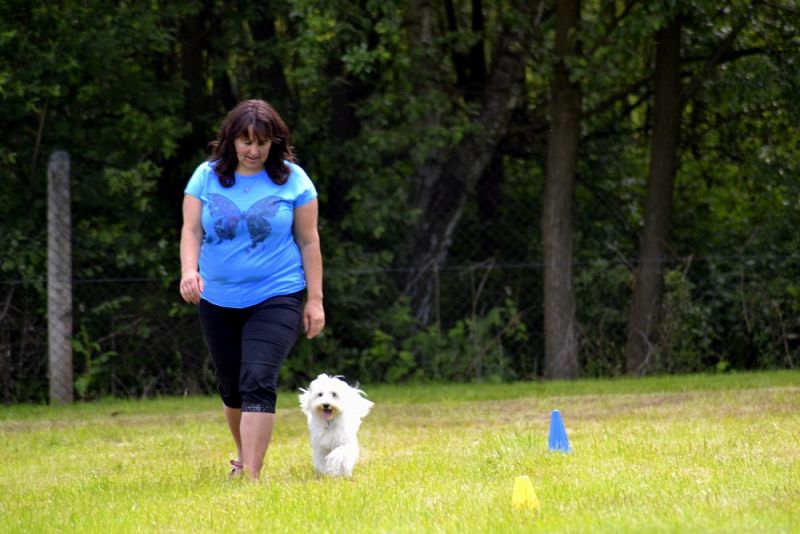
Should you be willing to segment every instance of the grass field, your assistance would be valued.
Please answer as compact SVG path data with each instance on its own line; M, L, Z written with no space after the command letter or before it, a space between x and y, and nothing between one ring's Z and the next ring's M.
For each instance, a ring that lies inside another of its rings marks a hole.
M376 405L361 430L362 458L352 480L319 479L312 471L305 419L296 406L296 393L281 394L275 433L262 482L228 481L225 474L232 450L218 399L189 397L131 401L109 400L63 407L15 406L0 408L0 529L4 532L311 532L315 533L628 532L800 532L800 372L788 372L492 385L363 387ZM529 475L542 508L536 512L511 507L514 478ZM561 411L573 452L549 452L546 445L552 409Z

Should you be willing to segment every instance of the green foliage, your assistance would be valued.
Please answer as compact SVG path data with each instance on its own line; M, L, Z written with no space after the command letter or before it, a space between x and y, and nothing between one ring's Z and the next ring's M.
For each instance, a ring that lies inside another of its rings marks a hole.
M85 324L82 324L72 339L73 356L78 360L78 374L74 380L74 388L79 399L86 400L109 394L110 389L111 367L111 361L116 355L114 351L103 351L100 342L91 339Z
M579 326L580 351L582 364L584 374L591 377L608 376L616 376L624 373L625 366L624 353L627 331L628 309L628 298L632 285L632 274L629 269L615 262L601 261L581 265L575 272L576 298L581 304L576 312Z
M489 76L504 21L530 24L537 14L517 11L505 2L482 2L484 28L473 29L470 2L454 2L450 20L441 4L394 0L253 2L8 2L0 5L0 215L3 237L0 241L0 381L3 399L43 399L45 389L46 163L54 149L71 154L76 375L79 397L212 390L214 380L192 308L181 304L175 291L181 191L225 111L239 98L265 98L275 103L289 124L298 156L319 189L328 327L320 339L300 342L282 372L282 383L297 386L322 369L364 381L497 381L538 377L541 366L541 219L554 30L553 10L546 9L525 50L525 87L508 132L484 177L467 199L440 275L434 325L417 324L403 294L403 257L427 191L422 171L442 165L469 132L481 106L481 83L462 85L464 73ZM742 33L685 106L661 341L658 368L667 371L792 367L800 362L799 181L800 68L797 13L770 2L683 0L609 2L584 1L578 33L582 54L568 65L582 92L583 107L574 212L574 270L583 375L600 376L622 374L633 263L644 218L643 205L650 151L654 33L677 13L683 15L682 70L684 88L700 73L725 36L744 16ZM483 51L487 70L467 61L474 50Z
M713 348L720 341L715 339L711 323L713 319L710 307L694 300L694 287L680 268L667 271L665 278L666 291L661 324L661 341L656 351L656 370L664 372L693 372L715 368L724 370L729 365L725 357L713 354Z
M411 381L430 381L441 382L456 381L499 382L517 379L513 357L509 353L507 347L509 343L525 343L528 339L527 328L514 301L507 298L503 305L491 309L483 315L458 320L446 330L440 325L432 325L425 328L418 328L411 316L407 301L402 301L387 310L380 320L378 328L372 332L371 343L361 353L358 372L366 380L391 383Z

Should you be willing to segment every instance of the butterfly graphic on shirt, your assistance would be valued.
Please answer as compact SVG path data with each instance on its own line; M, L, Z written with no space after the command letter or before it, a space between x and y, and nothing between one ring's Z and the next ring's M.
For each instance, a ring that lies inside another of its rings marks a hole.
M234 239L241 222L245 220L251 241L251 250L267 239L273 229L268 219L276 215L281 199L276 196L269 196L255 202L245 211L241 210L231 199L219 194L211 193L208 197L208 204L209 212L214 221L214 229L217 239L216 243ZM206 243L213 243L214 239L212 235L206 235Z

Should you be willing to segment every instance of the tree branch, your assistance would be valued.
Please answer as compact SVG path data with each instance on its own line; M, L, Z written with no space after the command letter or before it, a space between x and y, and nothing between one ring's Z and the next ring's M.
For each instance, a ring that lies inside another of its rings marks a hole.
M584 57L588 58L592 57L598 48L609 42L609 40L613 33L625 17L629 14L632 9L640 0L628 0L625 5L622 11L619 15L614 15L604 36L587 51L584 55Z
M782 5L767 1L762 2L765 6L770 7L776 9L780 11L785 11L792 14L796 15L800 15L800 9L787 5Z
M694 79L688 84L681 97L682 105L685 105L688 101L692 99L704 81L710 77L713 71L723 58L741 31L749 21L751 14L759 0L752 0L748 7L740 17L736 24L718 45L715 51L707 60L700 72L695 75Z
M623 88L623 89L613 94L592 108L586 111L581 115L584 117L590 117L604 112L618 102L626 99L632 93L638 93L642 88L647 86L651 79L649 76L637 80Z
M0 321L2 321L5 317L8 312L15 291L15 287L11 284L9 292L6 297L5 301L3 305L2 312L0 312Z

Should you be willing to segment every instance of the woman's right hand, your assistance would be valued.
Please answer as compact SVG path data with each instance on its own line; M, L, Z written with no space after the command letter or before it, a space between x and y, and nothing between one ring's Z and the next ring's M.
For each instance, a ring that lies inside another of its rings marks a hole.
M180 293L183 299L187 302L193 304L199 303L204 287L204 282L199 272L195 270L187 270L182 275L180 283Z

